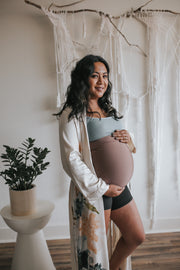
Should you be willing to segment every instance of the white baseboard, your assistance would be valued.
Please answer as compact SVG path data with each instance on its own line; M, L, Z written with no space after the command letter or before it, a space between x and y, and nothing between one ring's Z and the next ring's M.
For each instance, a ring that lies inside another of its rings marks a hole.
M69 226L67 225L58 225L54 226L48 226L43 229L43 230L45 237L46 240L59 239L69 239L70 237L69 230ZM5 228L0 228L0 243L13 242L17 241L16 240L17 233L13 231L9 228L7 227L3 227Z
M180 218L174 218L172 219L159 219L155 221L153 228L149 228L151 223L149 219L143 219L144 228L146 233L158 233L171 232L175 232L180 231ZM69 230L69 226L67 225L56 225L54 226L46 226L43 231L45 236L46 241L47 240L56 239L69 239L70 237ZM4 228L0 228L0 243L13 242L17 241L16 240L16 233L11 230L11 229L7 227L2 227Z
M143 223L145 231L147 234L150 233L160 233L171 232L175 232L180 231L180 219L178 216L177 218L167 219L156 219L152 227L151 225L151 221L148 219L143 219Z

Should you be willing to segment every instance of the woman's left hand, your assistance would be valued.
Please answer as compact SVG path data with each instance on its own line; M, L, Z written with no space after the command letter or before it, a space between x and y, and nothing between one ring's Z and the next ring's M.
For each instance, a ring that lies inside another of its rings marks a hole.
M127 130L115 130L112 134L113 137L117 140L118 140L123 143L127 143L128 144L130 142L131 138Z

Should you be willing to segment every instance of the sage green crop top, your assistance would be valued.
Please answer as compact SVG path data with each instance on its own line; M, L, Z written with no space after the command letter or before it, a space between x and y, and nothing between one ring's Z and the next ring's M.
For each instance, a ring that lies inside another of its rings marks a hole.
M113 117L99 118L88 117L87 115L86 119L87 123L87 127L89 139L90 142L100 139L106 136L111 136L111 135L115 130L119 130L123 129L122 123L122 119L115 120Z

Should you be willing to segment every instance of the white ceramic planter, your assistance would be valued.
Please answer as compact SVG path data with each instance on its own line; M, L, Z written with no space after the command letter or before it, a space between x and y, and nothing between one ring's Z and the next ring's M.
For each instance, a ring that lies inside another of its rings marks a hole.
M9 189L10 198L10 202L11 210L12 215L17 216L25 216L30 215L36 212L36 187L34 184L33 188L26 190L18 191Z

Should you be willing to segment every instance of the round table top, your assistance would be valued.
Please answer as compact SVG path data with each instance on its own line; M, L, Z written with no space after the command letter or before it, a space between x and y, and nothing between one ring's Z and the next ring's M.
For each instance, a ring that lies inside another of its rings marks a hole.
M54 205L52 202L45 200L39 200L41 201L37 201L37 207L36 212L30 215L24 216L15 216L11 214L11 210L10 205L8 205L2 208L0 212L1 216L6 219L13 220L25 220L31 219L29 220L40 218L48 215L53 211L55 206Z

